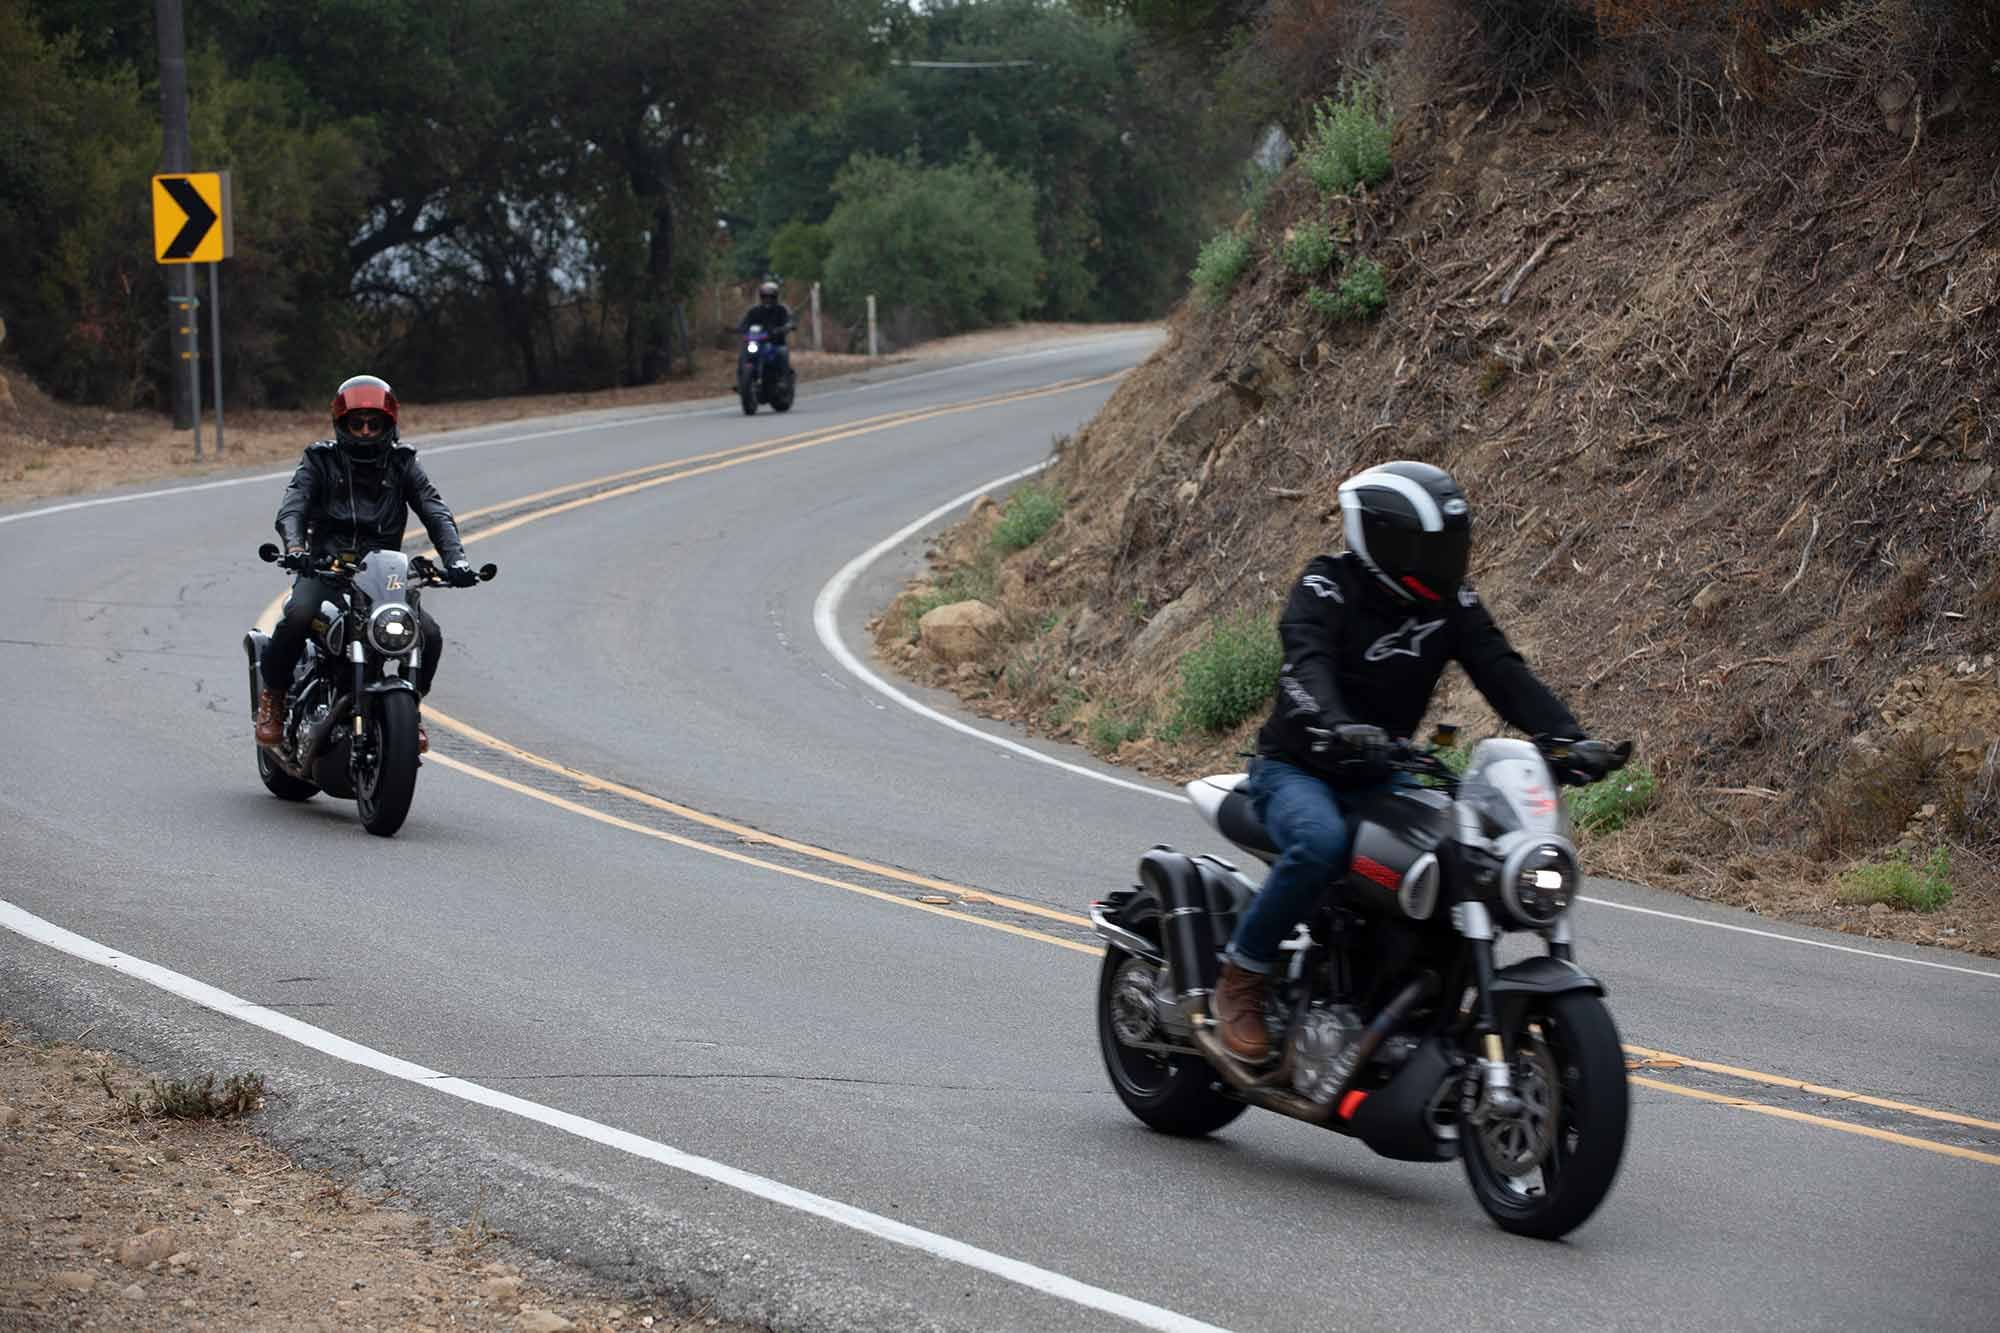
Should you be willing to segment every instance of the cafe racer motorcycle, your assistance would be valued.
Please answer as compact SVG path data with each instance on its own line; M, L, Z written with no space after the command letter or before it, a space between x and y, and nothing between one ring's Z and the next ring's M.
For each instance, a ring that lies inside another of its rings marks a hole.
M1257 887L1228 860L1156 846L1141 857L1135 886L1091 904L1091 923L1107 945L1095 1004L1101 1051L1115 1092L1138 1119L1162 1133L1201 1137L1257 1106L1353 1136L1386 1158L1425 1162L1460 1161L1476 1198L1499 1227L1524 1236L1558 1239L1585 1221L1607 1195L1621 1160L1629 1116L1626 1062L1599 983L1574 964L1571 907L1582 881L1569 816L1557 788L1625 765L1632 746L1492 739L1475 746L1461 777L1432 750L1400 747L1397 783L1351 814L1355 837L1350 869L1289 942L1268 991L1265 1016L1275 1060L1252 1068L1228 1053L1209 1010L1221 953ZM1204 817L1236 846L1268 863L1278 856L1234 774L1197 779L1185 789ZM1505 966L1495 960L1496 942L1510 931L1541 936L1543 953Z

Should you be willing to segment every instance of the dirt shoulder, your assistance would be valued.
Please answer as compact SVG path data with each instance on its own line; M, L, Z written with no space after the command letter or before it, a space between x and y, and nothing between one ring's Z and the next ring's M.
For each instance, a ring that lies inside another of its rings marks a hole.
M473 1219L460 1226L410 1210L393 1195L371 1196L330 1175L300 1168L255 1135L256 1105L282 1088L247 1092L247 1118L175 1119L160 1113L161 1093L177 1091L112 1055L66 1042L42 1042L0 1019L0 1329L142 1327L150 1330L467 1328L543 1333L566 1329L745 1333L745 1327L616 1290L585 1272L525 1256Z
M260 465L280 466L295 460L304 444L324 434L325 421L317 411L246 410L225 406L225 455L215 458L212 410L204 417L204 462L194 461L192 433L172 430L160 414L79 406L50 399L0 356L0 503L46 498L144 482L191 480L222 471ZM629 388L426 404L419 395L404 399L403 432L411 437L557 414L676 404L726 395L734 388L725 359L712 354L695 376ZM795 350L792 363L806 383L911 362L995 355L1040 344L1144 329L1152 326L1049 323L988 330L922 344L882 358Z

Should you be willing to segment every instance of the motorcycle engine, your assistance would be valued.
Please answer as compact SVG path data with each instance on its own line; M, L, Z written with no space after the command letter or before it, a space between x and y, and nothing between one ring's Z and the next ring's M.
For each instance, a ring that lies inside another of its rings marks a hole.
M1294 1089L1300 1095L1318 1104L1330 1101L1339 1090L1333 1067L1341 1053L1362 1031L1365 1022L1357 1010L1348 1006L1331 1006L1315 1002L1292 1030L1291 1047Z

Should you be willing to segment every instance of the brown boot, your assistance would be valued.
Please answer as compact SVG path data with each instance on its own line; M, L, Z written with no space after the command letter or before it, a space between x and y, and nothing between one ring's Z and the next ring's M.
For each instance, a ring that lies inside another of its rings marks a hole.
M423 722L419 721L417 725L417 749L419 756L428 752L430 747L427 729Z
M258 745L266 747L274 747L282 741L282 717L280 696L268 689L261 689L258 693L254 718L255 722L255 738Z
M1222 1030L1222 1042L1232 1055L1248 1063L1261 1064L1270 1058L1270 1045L1264 1021L1264 997L1268 980L1267 976L1224 962L1214 994L1214 1015Z

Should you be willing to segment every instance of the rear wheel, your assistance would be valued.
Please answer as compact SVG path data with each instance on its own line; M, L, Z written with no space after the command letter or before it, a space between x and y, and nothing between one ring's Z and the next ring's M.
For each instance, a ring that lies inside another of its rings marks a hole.
M1623 1052L1612 1017L1598 996L1575 992L1530 1000L1514 1047L1513 1080L1523 1103L1522 1114L1462 1127L1463 1160L1468 1179L1483 1209L1506 1231L1535 1238L1556 1240L1583 1223L1605 1199L1619 1168L1628 1128L1629 1096Z
M413 800L418 765L417 702L414 693L399 691L377 696L356 742L360 747L356 760L356 796L364 828L376 836L391 837L403 825Z
M1152 1051L1134 1043L1155 1044L1164 1038L1153 1016L1153 995L1158 991L1154 966L1113 946L1107 950L1100 972L1096 1006L1100 1048L1110 1080L1121 1101L1141 1122L1162 1133L1190 1137L1205 1136L1227 1125L1247 1109L1247 1105L1224 1095L1218 1088L1218 1077L1198 1055ZM1129 919L1124 923L1141 935L1157 934L1157 916L1149 923Z
M304 801L316 794L319 789L313 784L291 776L278 765L266 748L259 745L256 749L256 764L259 777L263 784L273 796L289 801Z

